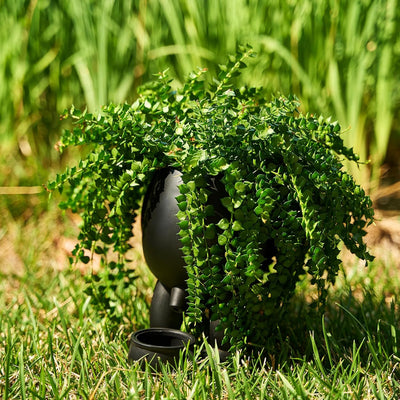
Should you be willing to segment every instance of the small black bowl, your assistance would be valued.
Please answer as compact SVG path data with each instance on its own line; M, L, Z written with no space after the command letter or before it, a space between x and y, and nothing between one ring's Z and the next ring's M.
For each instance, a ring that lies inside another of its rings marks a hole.
M142 361L147 360L150 366L156 369L159 369L160 365L167 363L174 367L178 363L180 352L192 348L196 339L191 335L176 329L164 328L150 328L146 329L140 330L132 334L130 344L128 356L128 360L133 361Z

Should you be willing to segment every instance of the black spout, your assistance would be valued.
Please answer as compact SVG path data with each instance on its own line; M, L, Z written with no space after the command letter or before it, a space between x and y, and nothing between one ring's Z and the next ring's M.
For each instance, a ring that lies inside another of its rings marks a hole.
M159 280L155 287L150 310L150 327L163 327L175 329L179 329L181 326L183 318L183 306L181 297L175 295L173 301L173 305L171 308L171 293ZM181 306L182 310L178 311Z

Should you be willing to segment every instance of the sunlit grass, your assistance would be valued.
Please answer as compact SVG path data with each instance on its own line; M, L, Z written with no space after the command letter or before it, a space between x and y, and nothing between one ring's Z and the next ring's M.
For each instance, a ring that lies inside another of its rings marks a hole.
M247 398L306 398L315 399L338 398L398 398L400 394L399 345L399 307L400 279L393 271L393 265L383 265L378 261L366 268L351 264L347 266L330 292L324 317L317 314L309 305L314 292L306 281L302 283L276 335L270 339L273 347L262 355L249 358L239 353L228 362L220 363L216 354L200 340L198 350L188 359L182 360L178 370L173 371L166 365L159 374L127 362L129 336L134 330L148 327L148 313L154 279L149 273L137 249L130 254L139 276L130 289L120 293L121 322L111 327L98 313L84 293L83 269L69 267L66 254L55 263L59 240L58 235L75 235L76 225L69 219L55 221L51 207L48 216L35 217L16 227L13 243L22 263L20 270L3 272L0 278L0 380L0 395L3 399L54 398L132 398L224 399ZM3 243L4 235L0 240L0 248Z

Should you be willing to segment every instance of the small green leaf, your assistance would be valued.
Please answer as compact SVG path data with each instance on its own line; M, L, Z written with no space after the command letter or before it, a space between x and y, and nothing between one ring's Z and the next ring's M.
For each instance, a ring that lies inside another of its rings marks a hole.
M182 184L179 186L179 190L181 194L185 194L189 193L190 190L187 184Z
M229 212L233 212L234 210L231 198L229 197L225 197L221 199L220 200L222 204Z
M185 201L181 201L183 202L178 203L178 207L180 211L185 211L187 208L187 202Z
M239 231L244 229L242 225L239 221L235 220L233 223L232 228L235 231Z
M187 201L186 200L186 196L183 194L181 194L177 196L176 199L178 203L181 202Z
M217 224L217 225L221 230L225 230L229 228L230 223L229 222L226 218L224 218L220 220Z
M187 230L189 225L189 221L187 220L183 220L178 223L179 227L183 230Z
M211 240L209 239L213 239L216 235L215 225L211 224L210 225L206 227L205 234L205 238Z
M192 256L188 255L186 255L185 257L184 255L184 260L187 265L188 265L192 264L193 260L194 260Z
M185 236L180 238L180 242L183 244L181 245L188 246L191 244L191 238L189 236Z
M186 183L186 185L189 190L189 191L194 192L196 189L196 185L195 181L190 181Z
M80 259L81 262L85 264L88 264L90 261L90 257L88 256L81 256Z
M261 215L263 212L263 206L262 208L259 204L254 210L254 211L256 214L257 215Z
M245 183L241 182L236 182L235 184L235 188L237 192L242 193L246 192L247 186Z
M224 235L218 235L218 244L222 246L224 246L227 242L227 237Z

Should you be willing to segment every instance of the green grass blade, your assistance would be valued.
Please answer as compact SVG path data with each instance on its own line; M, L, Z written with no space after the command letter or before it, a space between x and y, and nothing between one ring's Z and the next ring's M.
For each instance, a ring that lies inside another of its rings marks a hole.
M10 367L11 361L12 351L14 347L14 343L12 341L11 330L9 324L7 327L7 339L6 350L4 358L4 399L8 399L9 395L10 385Z
M19 368L19 377L20 389L21 399L24 400L26 399L26 393L25 372L24 352L25 354L23 343L21 343L20 349L18 354Z
M325 318L326 317L322 316L322 329L325 343L326 351L328 358L330 367L333 368L334 364L333 364L329 338L331 336L326 330Z

